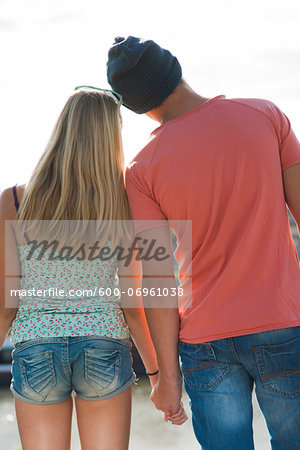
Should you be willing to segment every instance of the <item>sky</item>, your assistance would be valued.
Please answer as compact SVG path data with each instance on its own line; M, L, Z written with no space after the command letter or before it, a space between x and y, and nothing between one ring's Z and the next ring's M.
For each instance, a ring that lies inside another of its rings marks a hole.
M86 84L107 88L106 69L107 53L116 36L135 36L153 40L173 53L181 63L184 77L194 90L205 97L212 97L223 94L229 97L253 97L266 98L276 103L289 118L296 134L300 139L300 43L299 36L300 4L299 0L205 0L156 0L143 2L136 0L106 2L98 0L0 0L0 43L1 59L0 82L0 121L1 125L0 142L1 153L0 176L0 190L18 183L26 183L35 165L46 145L55 122L67 98L77 85ZM146 142L151 131L158 125L146 116L136 115L122 106L123 124L123 140L126 163L130 161Z

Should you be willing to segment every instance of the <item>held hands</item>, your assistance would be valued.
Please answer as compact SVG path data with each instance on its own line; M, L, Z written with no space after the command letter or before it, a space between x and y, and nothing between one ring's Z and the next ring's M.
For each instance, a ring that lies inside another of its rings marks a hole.
M164 415L164 419L165 421L169 420L175 425L182 425L188 418L188 417L184 408L182 402L180 402L180 407L176 414L173 414L172 417L168 418L165 413Z
M182 382L179 372L174 379L166 379L159 374L149 377L152 388L152 391L150 397L156 408L164 412L164 421L170 421L176 425L180 425L184 423L188 418L181 401L182 393Z

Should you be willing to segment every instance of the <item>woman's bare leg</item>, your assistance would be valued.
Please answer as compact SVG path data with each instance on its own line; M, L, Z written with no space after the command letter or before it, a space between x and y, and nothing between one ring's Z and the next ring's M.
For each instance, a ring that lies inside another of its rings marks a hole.
M103 400L85 400L76 395L75 401L77 416L77 420L82 450L127 450L129 443L130 426L131 418L131 395L132 397L131 387L118 395L109 399Z
M51 405L36 405L25 402L15 397L15 406L18 425L22 447L22 450L70 450L71 430L72 418L73 400L71 396L66 401Z

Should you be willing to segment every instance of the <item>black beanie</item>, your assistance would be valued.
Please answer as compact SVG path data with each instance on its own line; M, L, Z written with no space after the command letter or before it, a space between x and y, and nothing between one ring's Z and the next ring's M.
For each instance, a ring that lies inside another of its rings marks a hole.
M126 107L139 114L145 113L159 106L172 92L178 84L182 76L181 67L177 59L169 51L162 48L152 40L145 40L131 36L126 37L128 38L117 37L108 54L107 71L108 81L112 88L123 96L123 103Z

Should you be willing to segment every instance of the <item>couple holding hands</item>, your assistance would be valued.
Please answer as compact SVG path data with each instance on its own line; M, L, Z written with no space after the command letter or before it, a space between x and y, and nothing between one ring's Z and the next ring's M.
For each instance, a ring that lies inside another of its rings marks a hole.
M6 189L1 196L1 346L10 329L14 345L11 390L15 397L16 414L23 449L68 450L70 446L72 411L75 404L82 449L125 450L129 444L131 405L131 385L136 380L132 367L130 334L140 354L152 386L151 400L164 415L164 420L180 426L188 419L182 404L182 377L189 397L195 436L204 450L253 449L252 414L252 391L255 383L257 398L270 432L272 448L283 450L300 449L300 275L299 262L289 227L287 205L300 227L300 146L285 115L271 101L256 99L227 99L224 95L208 98L200 96L185 81L177 58L154 42L130 36L116 39L108 54L107 74L112 90L80 85L68 99L58 119L46 148L26 185ZM145 114L159 123L145 146L125 171L121 134L122 120L120 110L122 104L138 114ZM32 223L72 224L76 230L67 236L56 228L50 228L50 244L43 240L43 254L29 254L29 244L34 243ZM64 246L57 257L52 245L59 235L68 245L84 236L85 242L110 251L89 259L83 252L72 258ZM35 298L23 294L15 305L6 291L8 285L25 290L52 288L52 295ZM179 288L174 273L170 227L177 237L176 258L179 264ZM7 265L18 268L20 277L11 277L7 284ZM122 257L122 249L132 250L132 241L137 250L135 258ZM189 221L192 225L190 253L186 247ZM155 257L143 257L140 244L152 251ZM54 287L77 296L53 295ZM20 234L17 223L26 224L26 232ZM96 285L101 291L91 293ZM179 298L185 290L184 302Z

